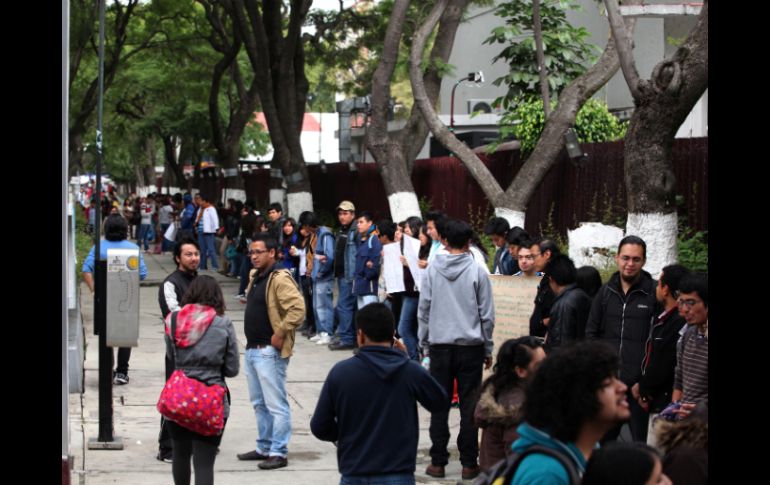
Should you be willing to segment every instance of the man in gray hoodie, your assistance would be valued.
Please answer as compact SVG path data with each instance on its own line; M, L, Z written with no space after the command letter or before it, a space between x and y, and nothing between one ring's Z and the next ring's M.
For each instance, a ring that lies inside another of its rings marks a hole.
M453 380L457 378L461 418L459 435L457 441L464 480L475 478L478 474L478 430L473 424L474 401L473 396L481 383L483 366L491 367L493 346L494 308L491 284L487 274L474 260L467 249L473 232L464 221L448 220L442 233L446 239L449 254L437 256L429 266L422 283L418 308L418 337L425 354L430 356L430 373L444 388L448 395L452 396ZM427 467L426 474L435 477L444 477L449 456L447 445L449 440L448 411L432 413L430 426L431 448L431 465Z

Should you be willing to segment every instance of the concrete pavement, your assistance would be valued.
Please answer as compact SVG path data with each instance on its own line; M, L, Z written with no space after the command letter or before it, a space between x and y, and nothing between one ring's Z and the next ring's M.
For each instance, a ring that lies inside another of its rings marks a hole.
M98 337L93 332L93 299L85 286L81 286L81 309L86 343L84 369L84 393L70 395L70 450L74 458L71 483L84 485L125 484L158 485L172 484L171 465L156 460L160 415L154 407L164 383L164 355L163 330L157 296L159 283L175 268L171 255L143 254L149 273L140 288L140 329L139 346L132 350L129 373L130 384L122 386L113 386L113 410L114 436L122 438L124 450L88 450L87 441L98 436ZM333 444L317 440L310 432L309 425L324 379L333 364L352 355L351 351L331 351L299 336L288 370L287 389L292 410L292 435L289 445L289 467L266 472L257 468L257 462L237 460L236 454L254 449L257 435L256 423L243 372L228 381L232 399L231 413L224 434L215 466L215 480L218 485L232 485L259 481L260 485L313 484L338 484L340 476L337 471L336 450ZM416 475L417 482L429 484L455 484L460 478L461 467L455 442L459 428L459 411L455 408L450 414L450 463L447 467L447 479L440 480L424 475L424 469L430 462L429 413L420 407L420 431ZM242 355L245 348L245 336L243 330L243 305L233 298L237 291L238 281L211 271L206 271L219 281L226 299L227 313L234 323Z

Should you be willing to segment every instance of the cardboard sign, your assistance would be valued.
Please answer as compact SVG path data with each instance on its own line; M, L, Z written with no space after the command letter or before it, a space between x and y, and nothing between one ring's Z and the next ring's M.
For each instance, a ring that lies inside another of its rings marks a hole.
M495 308L495 325L493 335L494 346L493 355L495 359L502 344L507 340L529 335L529 321L534 309L534 300L537 293L537 287L542 277L511 276L505 275L490 275Z

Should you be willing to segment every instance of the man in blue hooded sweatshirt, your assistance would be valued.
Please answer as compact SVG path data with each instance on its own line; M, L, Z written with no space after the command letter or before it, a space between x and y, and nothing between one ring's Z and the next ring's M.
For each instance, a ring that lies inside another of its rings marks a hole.
M334 365L325 382L310 424L312 434L321 440L336 442L341 485L356 485L376 479L376 483L406 485L415 484L414 476L419 435L417 401L431 412L448 412L449 400L443 388L416 362L409 359L403 343L394 339L395 327L393 313L383 303L371 303L356 313L356 334L359 351L356 355Z

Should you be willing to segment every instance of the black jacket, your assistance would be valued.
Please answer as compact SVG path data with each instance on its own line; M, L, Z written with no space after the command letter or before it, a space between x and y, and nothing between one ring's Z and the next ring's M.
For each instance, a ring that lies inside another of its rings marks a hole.
M630 386L639 381L646 342L649 332L652 319L656 312L657 304L655 296L655 287L657 283L648 272L642 271L641 277L629 290L626 296L622 291L619 272L614 273L606 285L602 286L593 301L586 328L586 338L590 340L606 340L618 351L620 362L619 377L626 385Z
M670 312L662 315L662 321L655 317L646 345L646 350L639 390L642 397L647 399L650 406L650 412L659 412L669 404L674 383L674 372L676 364L676 357L677 343L680 337L679 332L686 323L684 319L680 316L676 307Z
M181 310L181 303L183 295L190 284L197 274L190 274L177 269L165 279L159 288L158 297L163 319L165 319L167 315L173 311Z
M417 401L432 413L449 410L450 401L445 391L431 375L417 363L410 360L404 352L387 347L365 346L353 357L338 363L331 370L324 384L310 425L313 435L323 441L336 441L339 471L344 476L407 473L414 473L419 435Z
M555 298L550 314L550 320L548 328L548 336L545 347L546 352L567 343L584 339L586 322L591 308L591 298L574 283L566 287L562 293Z
M542 323L543 319L550 317L550 313L555 297L555 296L549 285L549 279L547 275L543 275L537 289L537 293L534 301L535 307L530 319L530 325L529 327L531 336L544 337L547 331L547 327Z

